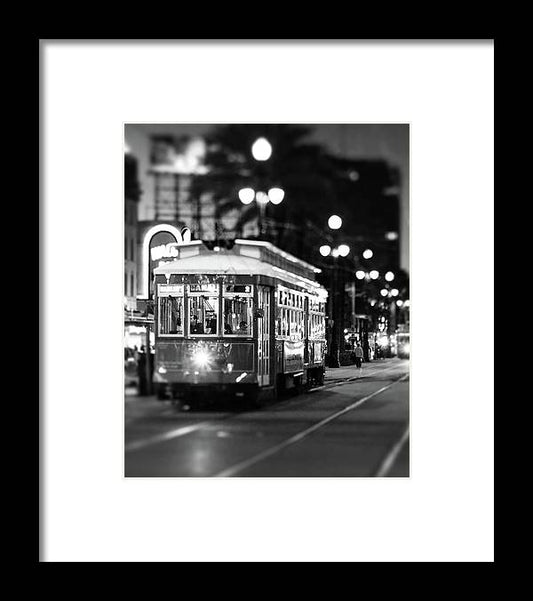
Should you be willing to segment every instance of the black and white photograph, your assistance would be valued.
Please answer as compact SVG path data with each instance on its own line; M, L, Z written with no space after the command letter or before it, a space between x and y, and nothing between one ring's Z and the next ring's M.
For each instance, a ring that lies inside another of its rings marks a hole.
M494 39L39 39L39 362L39 562L494 562Z
M124 138L124 255L125 477L247 476L252 477L409 477L409 361L410 355L409 236L409 124L259 124L125 124Z

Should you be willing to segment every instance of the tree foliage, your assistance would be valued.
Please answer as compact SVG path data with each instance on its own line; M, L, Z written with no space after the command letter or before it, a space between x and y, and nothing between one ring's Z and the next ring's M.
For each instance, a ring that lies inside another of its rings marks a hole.
M281 248L304 255L308 255L310 243L317 244L318 233L322 231L327 235L324 227L331 210L337 203L335 180L335 171L324 148L307 140L312 131L312 127L290 124L233 124L216 126L206 135L207 151L205 163L208 168L208 175L195 178L193 185L196 195L208 191L213 195L218 216L237 208L240 212L237 230L256 215L258 210L255 202L244 207L237 195L241 188L249 187L266 192L269 187L278 186L285 190L285 197L281 205L267 205L266 216L269 224L268 237ZM256 161L252 154L252 145L260 137L265 137L273 147L272 156L266 161Z

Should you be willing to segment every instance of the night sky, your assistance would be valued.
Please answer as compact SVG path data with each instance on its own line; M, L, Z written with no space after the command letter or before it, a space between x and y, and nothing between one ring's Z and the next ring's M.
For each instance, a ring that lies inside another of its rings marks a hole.
M400 200L401 206L400 241L401 254L400 261L403 269L409 271L409 126L405 124L333 124L312 124L314 132L309 139L324 145L332 154L352 159L383 159L400 170L401 184ZM151 187L145 176L149 166L149 139L151 134L159 134L201 136L211 128L212 124L134 124L125 126L125 136L127 145L139 161L139 176L142 189L150 191ZM139 219L147 218L143 201L141 198Z

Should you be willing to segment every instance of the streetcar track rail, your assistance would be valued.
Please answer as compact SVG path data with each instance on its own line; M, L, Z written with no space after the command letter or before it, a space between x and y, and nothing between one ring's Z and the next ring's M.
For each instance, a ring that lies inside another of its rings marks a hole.
M246 410L229 412L214 419L205 420L197 423L179 427L165 432L152 435L142 439L126 443L124 449L126 453L138 451L150 446L184 436L200 430L213 428L219 422L224 422L233 417L237 417L247 413L257 413L270 410L272 404L261 408L252 412ZM332 415L339 416L351 408L353 409L367 400L389 388L396 383L408 377L409 373L401 377L401 378L371 394L353 403L346 408ZM337 382L328 383L313 389L305 394L308 395L320 390L326 390L359 380L361 376L353 376ZM295 402L294 397L275 404L276 408L282 408ZM381 369L372 370L372 374L381 374L398 366L394 365ZM327 422L318 422L318 424L326 423L333 419L331 416L326 418ZM312 430L316 429L317 424L305 430ZM222 472L214 477L226 475Z
M383 477L387 475L395 464L396 460L409 436L409 425L408 423L400 438L390 449L386 454L375 473L374 474L375 477Z
M317 430L323 427L339 417L357 408L371 399L389 389L397 383L407 379L408 375L407 373L391 383L358 400L344 408L319 421L315 424L301 431L282 442L275 445L247 459L237 463L213 475L213 477L229 477L234 476L248 468L266 459L284 449L302 440ZM392 464L387 463L386 468L389 470ZM394 458L394 459L401 448L401 444ZM378 469L381 470L382 466Z

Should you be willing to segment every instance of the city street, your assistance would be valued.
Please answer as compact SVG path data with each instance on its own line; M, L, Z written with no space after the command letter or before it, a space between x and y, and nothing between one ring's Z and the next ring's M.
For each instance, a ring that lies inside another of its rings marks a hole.
M409 477L409 360L394 358L364 363L361 378L354 365L327 370L324 386L301 395L282 399L257 409L232 411L214 406L203 410L179 410L168 401L159 401L154 397L141 397L127 393L125 404L125 477L362 477Z

